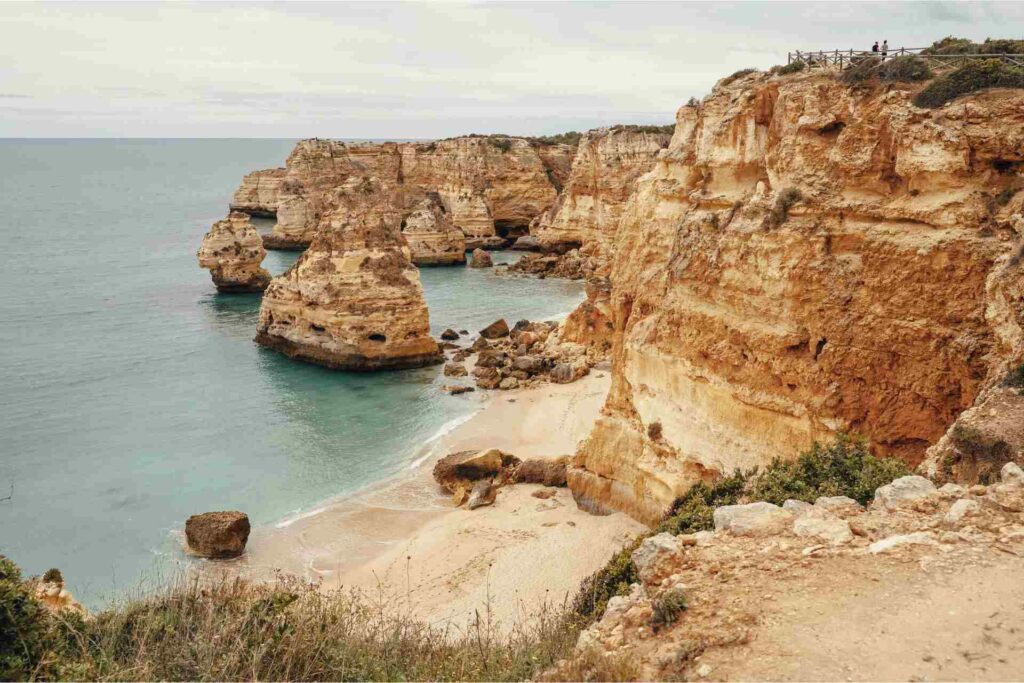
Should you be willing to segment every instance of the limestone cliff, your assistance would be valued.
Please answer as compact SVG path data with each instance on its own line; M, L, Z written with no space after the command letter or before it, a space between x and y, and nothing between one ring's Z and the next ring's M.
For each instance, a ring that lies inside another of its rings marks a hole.
M995 206L1018 188L1024 155L1024 93L998 90L967 97L933 111L912 107L910 86L852 90L826 75L773 76L757 73L719 84L703 103L679 109L674 137L649 174L640 179L619 223L608 306L613 322L613 383L602 418L578 452L569 483L582 505L624 510L648 522L657 519L674 498L696 481L794 454L813 440L845 428L865 434L876 449L916 463L1014 352L1005 339L1020 339L1020 258L1013 257L1020 239L1021 221L994 221Z
M240 211L253 216L268 217L276 217L281 187L286 174L286 168L272 168L253 172L246 175L241 184L234 194L230 204L230 211Z
M636 179L651 169L658 153L667 146L671 137L671 132L651 132L639 127L618 126L589 131L581 139L573 161L571 172L557 203L531 226L531 232L547 251L566 251L573 248L581 248L581 255L593 263L590 269L606 274L608 261L622 209L633 190Z
M337 208L325 211L312 244L289 271L273 280L264 295L255 341L291 357L337 369L370 370L416 367L438 363L443 359L437 343L429 336L429 319L418 271L411 263L409 251L399 227L400 212L391 199L376 186L368 186L360 201L344 195L334 197ZM352 210L360 202L360 210Z
M402 222L402 232L409 246L412 263L419 265L431 265L461 263L465 263L465 237L462 231L455 227L449 214L437 193L432 194L421 201Z
M206 234L197 255L200 267L210 270L213 281L220 292L230 293L241 292L259 292L266 288L270 281L270 274L260 265L266 254L260 236L251 224L249 214L233 211L228 218L216 222Z
M468 247L502 245L507 237L525 233L531 220L554 202L557 194L552 178L558 178L556 168L564 166L568 151L558 144L545 149L544 157L526 140L517 138L470 136L428 143L348 144L336 141L314 139L299 142L286 162L286 173L280 187L277 212L278 222L265 244L270 248L301 248L309 244L330 202L331 191L343 185L370 181L401 197L399 211L406 215L429 193L438 193L455 226L470 240Z

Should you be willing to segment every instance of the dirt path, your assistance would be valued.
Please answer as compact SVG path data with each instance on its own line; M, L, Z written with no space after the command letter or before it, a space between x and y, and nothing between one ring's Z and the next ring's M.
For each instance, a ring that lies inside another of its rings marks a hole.
M725 680L907 681L1024 680L1024 559L988 547L958 568L929 568L928 562L875 562L853 558L829 567L827 572L808 572L783 583L765 582L765 591L782 590L776 599L767 599L752 641L746 645L709 650L699 659L707 678Z

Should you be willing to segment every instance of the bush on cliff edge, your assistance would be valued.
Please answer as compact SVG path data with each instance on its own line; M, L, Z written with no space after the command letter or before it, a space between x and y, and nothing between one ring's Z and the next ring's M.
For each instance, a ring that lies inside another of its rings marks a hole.
M898 459L872 456L865 440L841 433L827 446L816 442L793 461L775 460L762 471L737 471L712 483L698 482L675 501L663 521L654 529L614 555L606 566L585 580L573 602L573 611L588 623L600 618L610 598L628 593L630 584L640 580L630 555L646 537L659 533L684 534L714 529L713 514L716 507L741 503L765 501L780 505L789 498L812 502L819 496L848 496L863 504L871 500L877 488L909 473L907 465Z
M1024 69L1007 64L997 59L971 60L956 70L936 79L914 97L913 103L919 107L932 108L939 107L961 96L990 88L1024 88Z

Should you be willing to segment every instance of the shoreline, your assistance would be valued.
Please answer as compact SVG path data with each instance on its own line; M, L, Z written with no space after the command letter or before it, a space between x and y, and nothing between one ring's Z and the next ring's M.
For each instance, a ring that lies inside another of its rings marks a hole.
M256 580L271 580L281 572L320 582L325 589L354 589L393 603L427 621L458 621L484 609L498 624L518 620L526 613L571 598L582 579L600 568L619 547L646 527L622 514L596 517L577 508L567 488L553 489L554 495L544 500L531 496L544 486L525 484L502 487L493 505L472 511L454 506L432 479L432 465L446 453L494 447L523 458L553 458L572 454L599 415L610 384L610 371L600 366L574 384L548 384L486 396L478 410L450 421L423 444L408 467L384 480L253 531L246 554L235 563L206 565L199 571L237 573Z

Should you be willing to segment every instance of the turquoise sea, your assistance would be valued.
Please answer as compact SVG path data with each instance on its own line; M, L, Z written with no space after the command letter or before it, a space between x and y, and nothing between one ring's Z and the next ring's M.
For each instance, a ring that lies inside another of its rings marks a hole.
M219 295L194 256L208 225L226 214L229 197L246 171L283 164L293 140L132 140L0 140L0 229L4 245L0 281L0 496L0 533L0 550L32 575L58 566L75 595L93 609L182 558L174 533L191 513L220 509L245 509L255 525L265 525L390 476L406 467L431 436L479 407L479 395L452 397L440 392L439 368L372 374L339 373L285 359L252 343L259 304L259 295ZM435 334L448 327L477 330L499 317L544 319L567 313L583 298L581 285L569 281L501 278L491 272L449 266L421 271ZM297 255L271 251L264 265L275 275L285 270Z

